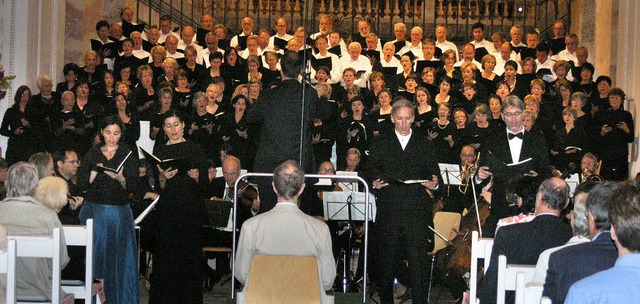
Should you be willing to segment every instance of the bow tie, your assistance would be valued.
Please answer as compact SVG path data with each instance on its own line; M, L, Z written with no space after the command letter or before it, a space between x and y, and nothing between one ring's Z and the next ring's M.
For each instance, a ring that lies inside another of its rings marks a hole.
M508 133L508 139L511 140L516 137L520 139L523 139L523 132L520 132L515 134L511 133Z

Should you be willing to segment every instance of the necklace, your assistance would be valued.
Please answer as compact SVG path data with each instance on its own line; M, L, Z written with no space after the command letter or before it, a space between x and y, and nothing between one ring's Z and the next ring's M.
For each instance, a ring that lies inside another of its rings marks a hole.
M439 119L437 122L437 126L441 129L443 129L447 127L449 123L449 121L445 121L447 122L443 125L441 125Z

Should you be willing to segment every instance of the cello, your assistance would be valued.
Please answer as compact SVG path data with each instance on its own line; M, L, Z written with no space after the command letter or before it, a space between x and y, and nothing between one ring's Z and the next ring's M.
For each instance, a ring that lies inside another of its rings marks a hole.
M469 209L466 215L461 219L460 228L457 232L456 236L451 240L445 240L447 246L435 253L436 270L441 273L446 282L450 277L456 277L460 278L471 268L471 232L475 230L482 234L481 230L490 213L490 203L481 195L479 200L476 191L476 187L472 185L471 187L473 191L474 203ZM474 178L474 174L468 174L467 179L467 184L474 182L470 179ZM474 167L477 168L479 158L481 158L479 153Z

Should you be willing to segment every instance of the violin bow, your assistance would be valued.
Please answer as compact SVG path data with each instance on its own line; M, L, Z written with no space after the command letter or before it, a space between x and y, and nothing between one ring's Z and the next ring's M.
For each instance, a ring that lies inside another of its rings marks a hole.
M481 223L478 206L477 192L475 187L475 176L473 176L469 178L473 178L474 180L471 181L472 185L471 185L473 193L474 203L475 207L475 211L478 224L479 235L482 236L482 230ZM476 161L476 168L478 168L476 175L479 170L479 166L480 152L478 152L478 155Z

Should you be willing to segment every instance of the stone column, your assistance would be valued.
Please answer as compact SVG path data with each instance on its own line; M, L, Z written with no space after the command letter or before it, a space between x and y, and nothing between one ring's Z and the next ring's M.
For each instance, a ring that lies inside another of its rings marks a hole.
M640 45L640 31L636 30L640 27L640 20L636 17L640 15L640 3L634 0L620 0L618 3L617 15L614 19L616 22L612 31L615 38L616 36L615 45L617 49L614 55L616 59L615 63L612 67L615 76L614 85L623 89L626 94L625 108L633 115L635 126L635 140L631 145L629 161L631 178L640 170L638 136L640 128L640 108L636 104L640 99L640 70L640 60L638 60L638 45Z

